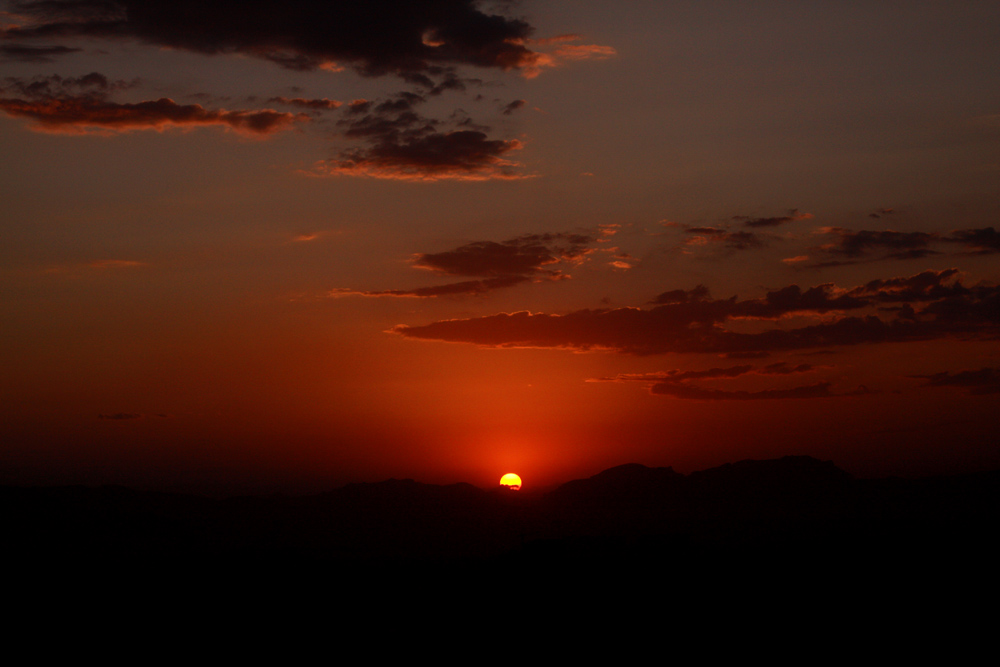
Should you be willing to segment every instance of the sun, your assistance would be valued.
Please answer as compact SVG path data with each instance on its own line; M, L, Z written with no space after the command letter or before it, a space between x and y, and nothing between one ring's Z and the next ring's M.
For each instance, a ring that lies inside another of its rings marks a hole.
M503 475L500 481L500 485L510 490L520 490L522 482L520 477L514 473L508 473Z

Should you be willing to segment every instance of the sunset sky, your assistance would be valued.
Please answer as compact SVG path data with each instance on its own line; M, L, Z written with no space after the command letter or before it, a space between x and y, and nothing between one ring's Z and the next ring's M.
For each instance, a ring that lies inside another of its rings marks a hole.
M0 370L0 484L113 483L159 488L314 488L393 477L494 486L503 472L519 472L526 488L554 484L630 461L690 471L741 459L807 453L860 476L968 471L1000 467L1000 2L939 2L580 0L377 0L0 0Z

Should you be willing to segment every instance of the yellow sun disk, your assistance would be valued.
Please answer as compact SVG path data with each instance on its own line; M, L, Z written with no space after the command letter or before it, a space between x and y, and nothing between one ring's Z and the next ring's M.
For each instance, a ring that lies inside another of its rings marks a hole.
M522 484L521 479L517 474L512 473L508 473L503 475L500 481L500 485L508 488L512 490L519 490Z

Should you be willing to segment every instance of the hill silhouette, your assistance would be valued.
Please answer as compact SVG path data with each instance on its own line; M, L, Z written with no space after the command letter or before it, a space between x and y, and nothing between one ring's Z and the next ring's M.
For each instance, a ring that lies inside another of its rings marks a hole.
M830 463L805 456L733 463L685 475L670 469L628 463L540 494L480 489L467 484L431 485L408 479L350 485L319 495L225 498L136 491L120 487L0 488L0 510L9 562L20 572L62 571L115 572L168 568L171 573L217 571L339 569L380 575L390 571L454 576L488 571L586 573L598 568L624 571L673 569L703 575L739 568L775 573L836 572L840 578L871 577L891 565L907 572L926 565L970 571L986 563L1000 512L1000 472L920 479L857 480Z

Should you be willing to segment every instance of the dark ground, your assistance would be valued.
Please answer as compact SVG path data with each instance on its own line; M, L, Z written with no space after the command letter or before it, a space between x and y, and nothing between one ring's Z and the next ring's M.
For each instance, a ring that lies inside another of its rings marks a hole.
M402 480L350 485L321 495L216 498L136 491L121 487L0 488L0 506L8 567L28 577L46 573L84 572L111 579L149 576L183 579L253 575L261 579L279 572L308 577L310 572L341 572L351 580L424 577L513 579L544 576L553 581L583 576L670 576L678 588L737 578L792 582L805 579L886 585L916 577L930 585L993 573L997 563L996 535L1000 517L1000 472L920 479L857 480L829 463L803 456L764 461L744 461L686 475L629 463L586 479L573 481L545 494L481 489L465 484L438 486Z

